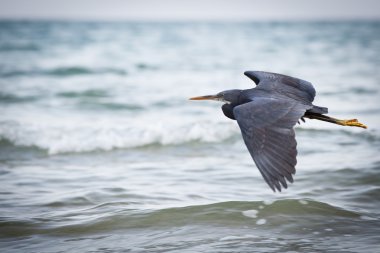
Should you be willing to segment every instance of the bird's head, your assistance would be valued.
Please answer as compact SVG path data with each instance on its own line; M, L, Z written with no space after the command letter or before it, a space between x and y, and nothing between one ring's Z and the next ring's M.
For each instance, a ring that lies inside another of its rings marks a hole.
M220 92L215 95L210 95L194 97L190 98L190 100L214 100L219 101L230 104L237 104L239 100L239 96L240 96L242 90L234 89L232 90L228 90Z

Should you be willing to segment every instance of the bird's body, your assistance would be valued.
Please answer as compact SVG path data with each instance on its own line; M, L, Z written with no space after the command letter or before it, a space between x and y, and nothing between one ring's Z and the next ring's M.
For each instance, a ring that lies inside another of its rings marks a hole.
M236 120L241 130L244 141L252 157L263 177L273 191L277 190L281 192L281 187L287 188L287 181L293 182L293 177L295 170L297 151L296 146L295 133L293 128L296 123L305 118L316 119L346 126L354 126L366 128L366 126L360 123L356 119L350 120L340 120L326 116L328 112L327 108L314 105L312 103L316 94L315 90L311 83L300 79L280 74L258 71L248 71L244 73L258 85L255 88L243 90L227 90L214 95L191 98L193 100L217 100L225 102L222 106L222 110L225 116L231 119Z

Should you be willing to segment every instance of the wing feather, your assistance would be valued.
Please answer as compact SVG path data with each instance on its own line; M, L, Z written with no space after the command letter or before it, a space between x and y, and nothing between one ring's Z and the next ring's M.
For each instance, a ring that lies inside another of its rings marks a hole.
M292 183L295 172L296 159L297 153L294 126L297 122L311 106L291 99L282 99L274 97L258 97L249 102L235 107L233 113L241 130L244 141L252 157L263 177L273 191L277 190L280 191L282 187L287 188L287 184L286 180Z
M310 82L300 79L280 74L260 71L247 71L243 73L257 84L257 88L270 91L275 92L284 96L295 99L301 102L307 103L311 103L314 99L316 92L313 86Z

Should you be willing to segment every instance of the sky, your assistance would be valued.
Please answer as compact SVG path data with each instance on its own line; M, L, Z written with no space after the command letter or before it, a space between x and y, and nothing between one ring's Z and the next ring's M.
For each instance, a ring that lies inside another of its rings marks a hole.
M58 19L81 20L177 20L233 20L237 21L252 20L331 20L354 19L380 19L380 0L257 0L162 0L0 0L0 19Z

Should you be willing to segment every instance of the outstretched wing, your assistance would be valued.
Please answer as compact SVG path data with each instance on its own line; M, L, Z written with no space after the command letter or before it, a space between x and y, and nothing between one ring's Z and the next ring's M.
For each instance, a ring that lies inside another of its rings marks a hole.
M293 100L273 97L257 97L251 102L240 105L233 109L233 113L241 130L244 141L252 157L265 180L274 192L276 190L281 191L281 185L285 188L287 188L286 180L293 182L292 174L295 174L296 157L297 153L296 146L295 133L293 127L304 114L306 110L310 109L312 106L303 104Z
M259 89L277 93L291 98L303 103L311 103L314 99L316 92L312 84L304 80L280 74L260 71L247 71L243 73L251 79L258 85L257 88Z

